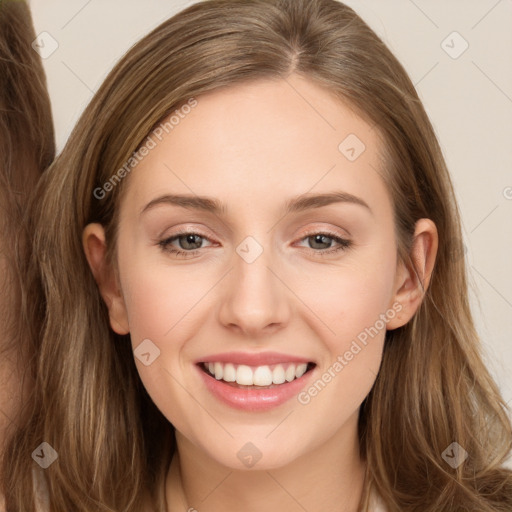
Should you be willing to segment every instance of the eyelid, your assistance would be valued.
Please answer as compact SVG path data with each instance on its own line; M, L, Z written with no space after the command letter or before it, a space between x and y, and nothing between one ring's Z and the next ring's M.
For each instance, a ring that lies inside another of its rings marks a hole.
M318 227L309 228L302 233L298 238L302 238L316 234L327 234L341 238L351 238L350 233L346 230L337 230L334 228L325 227L317 226Z
M174 226L170 228L168 227L159 233L156 237L157 241L165 240L171 238L181 235L191 234L195 234L212 241L212 238L218 238L218 235L211 229L203 229L197 225L185 224L186 225L180 224L178 227Z
M328 234L341 238L352 238L352 236L348 229L337 226L329 227L333 224L329 223L316 222L307 224L308 227L302 231L302 237L309 236L312 234L323 233Z

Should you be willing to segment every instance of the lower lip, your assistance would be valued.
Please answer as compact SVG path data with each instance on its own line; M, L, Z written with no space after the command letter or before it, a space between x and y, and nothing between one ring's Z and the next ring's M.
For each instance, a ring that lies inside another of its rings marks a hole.
M266 411L283 404L299 393L306 385L315 369L315 367L299 378L292 381L283 383L272 388L238 388L231 386L223 381L219 380L207 373L197 366L198 370L202 377L206 386L214 396L226 404L233 408L246 411Z

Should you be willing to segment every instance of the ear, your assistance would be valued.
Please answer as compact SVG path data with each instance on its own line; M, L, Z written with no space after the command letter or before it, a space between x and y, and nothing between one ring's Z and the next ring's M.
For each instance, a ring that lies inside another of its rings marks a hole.
M100 293L108 308L111 328L118 334L129 334L129 329L128 318L126 308L115 271L107 264L106 257L107 248L104 229L102 225L97 223L86 225L82 235L82 243L87 260L99 289Z
M395 292L392 303L398 303L403 307L398 314L387 323L387 329L391 330L405 325L414 315L421 304L429 285L436 257L438 245L438 236L437 229L433 221L425 218L417 220L410 254L410 258L413 265L399 262L395 281Z

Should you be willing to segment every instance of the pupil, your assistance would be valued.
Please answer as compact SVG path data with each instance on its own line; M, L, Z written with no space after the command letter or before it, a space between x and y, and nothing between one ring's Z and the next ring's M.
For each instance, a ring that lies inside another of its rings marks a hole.
M326 244L328 249L329 244L328 240L326 243L325 239L329 240L329 237L319 234L313 236L313 243L316 244ZM325 247L320 247L323 248L327 248Z
M195 244L199 244L199 246L201 245L201 241L197 242L195 239L199 237L197 235L189 234L184 236L185 240L185 247L181 247L190 249L191 247L186 247L188 246L188 244L194 245ZM196 247L192 247L193 248L198 248Z

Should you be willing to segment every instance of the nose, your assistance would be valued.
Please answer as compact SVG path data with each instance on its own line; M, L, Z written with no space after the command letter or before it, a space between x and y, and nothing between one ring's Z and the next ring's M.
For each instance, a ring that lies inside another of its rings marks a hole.
M288 299L288 289L280 275L279 268L272 256L271 251L265 249L255 260L245 259L236 252L233 257L233 267L226 278L221 298L221 306L219 310L219 320L226 328L254 339L268 335L284 328L289 323L291 305Z

